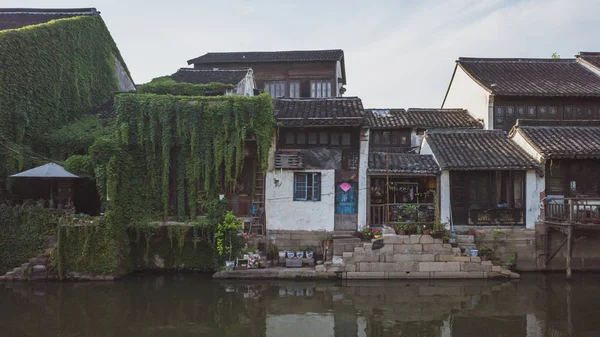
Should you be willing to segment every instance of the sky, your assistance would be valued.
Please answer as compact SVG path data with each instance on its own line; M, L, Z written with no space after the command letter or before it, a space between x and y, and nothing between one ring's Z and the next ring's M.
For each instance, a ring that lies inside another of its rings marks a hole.
M263 0L244 1L238 0L97 0L93 1L49 0L0 0L0 7L70 8L95 7L99 10L120 50L136 83L145 83L156 77L172 74L179 68L188 66L186 61L208 52L229 51L264 51L320 49L344 49L347 79L346 96L359 96L365 108L379 108L440 107L452 75L457 57L549 57L554 51L564 58L571 58L580 51L600 51L600 26L598 22L600 0L539 0L517 1L481 0L363 1Z

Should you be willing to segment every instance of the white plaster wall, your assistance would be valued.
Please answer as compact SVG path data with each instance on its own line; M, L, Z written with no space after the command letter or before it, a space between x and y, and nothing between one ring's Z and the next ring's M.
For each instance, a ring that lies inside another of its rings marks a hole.
M578 63L587 69L599 76L600 76L600 69L597 68L590 64L584 60L578 57L577 60Z
M359 162L358 185L359 190L358 195L358 222L357 226L359 231L362 231L366 225L367 221L367 199L369 196L367 192L367 172L368 166L369 144L369 129L363 129L361 137L360 147Z
M457 65L455 72L442 108L462 108L467 109L469 113L477 119L482 119L484 124L484 129L493 129L493 118L491 117L490 100L490 93L473 80L461 67Z
M411 147L420 147L423 137L423 135L418 135L416 129L412 129L411 132Z
M334 231L335 195L335 170L309 170L303 171L281 170L275 169L267 172L266 177L265 201L266 219L266 228L269 230L299 230ZM321 201L293 201L293 194L294 172L321 172Z
M335 84L336 82L335 89L335 96L337 97L341 96L340 93L340 89L343 85L343 83L338 79L342 78L342 74L341 63L342 62L338 61L336 63L336 75Z
M433 156L436 162L439 166L439 163L435 157L427 141L427 139L423 138L421 143L421 147L419 153L424 155L428 154Z
M511 139L518 145L525 150L528 154L534 158L539 162L542 162L543 158L541 154L534 148L522 134L519 128L518 130L511 135Z
M540 193L545 191L545 178L539 176L535 170L528 170L526 173L526 191L525 189L526 196L525 200L526 212L526 227L530 229L534 229L536 221L538 221L541 215L540 202Z
M125 69L121 63L117 58L113 56L114 61L115 65L115 73L118 81L119 87L119 92L125 92L133 90L136 90L135 85L129 75L125 70Z
M440 208L439 206L440 218L441 223L447 223L446 227L449 228L451 220L450 190L450 172L446 170L441 172L440 181L438 185L439 191L439 199Z

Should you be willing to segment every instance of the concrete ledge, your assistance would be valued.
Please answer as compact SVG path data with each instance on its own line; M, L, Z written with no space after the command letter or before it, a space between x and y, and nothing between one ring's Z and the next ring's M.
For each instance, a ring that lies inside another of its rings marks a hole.
M211 276L215 279L333 279L337 278L336 273L332 272L318 272L313 268L297 268L293 269L283 268L269 268L265 269L250 269L244 270L222 271L217 272Z

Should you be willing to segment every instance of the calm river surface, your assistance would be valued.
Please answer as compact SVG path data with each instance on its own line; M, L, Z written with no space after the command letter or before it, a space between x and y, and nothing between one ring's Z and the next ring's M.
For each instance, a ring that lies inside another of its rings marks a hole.
M120 281L105 283L14 283L0 284L0 337L36 336L108 336L112 337L165 336L173 337L194 336L268 336L272 337L319 336L486 337L600 336L600 274L576 275L570 283L565 282L562 274L545 275L525 275L519 282L485 281L354 281L348 282L250 281L232 282L214 281L203 275L132 276Z

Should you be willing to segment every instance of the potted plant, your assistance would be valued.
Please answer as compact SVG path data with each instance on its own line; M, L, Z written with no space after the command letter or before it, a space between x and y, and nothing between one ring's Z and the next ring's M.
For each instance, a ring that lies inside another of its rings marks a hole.
M300 249L299 248L296 252L296 257L299 258L303 258L304 254L304 251Z
M417 222L418 220L419 207L415 204L404 204L402 212L404 217L408 218L409 220L413 222Z
M294 258L295 254L293 250L289 250L288 252L287 250L287 258Z
M358 232L357 231L357 236L359 236L360 237L362 241L370 241L373 237L373 233L369 225L368 225L363 229L362 233Z
M312 259L314 255L313 248L309 246L306 246L304 250L305 254L305 255L307 258Z
M375 229L372 229L373 237L376 239L378 239L382 237L382 233L381 229L377 228L373 228Z
M483 247L479 249L479 256L480 256L482 261L485 261L489 258L487 257L491 257L492 253L492 249L488 247Z
M406 235L409 229L409 228L408 224L397 224L393 226L395 230L397 235Z
M422 228L422 234L425 235L430 235L430 231L429 228L425 225L423 225Z
M217 224L217 228L215 232L214 238L216 245L218 254L221 256L228 254L229 258L225 263L226 268L236 265L232 258L233 254L233 247L232 238L234 234L238 235L240 231L243 227L243 222L237 219L230 210L225 216L222 222Z
M286 257L286 253L288 253L284 250L282 251L278 251L278 254L279 258L284 258Z
M270 249L268 256L268 258L271 262L272 265L276 266L278 263L279 255L279 251L277 246L273 244Z

